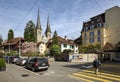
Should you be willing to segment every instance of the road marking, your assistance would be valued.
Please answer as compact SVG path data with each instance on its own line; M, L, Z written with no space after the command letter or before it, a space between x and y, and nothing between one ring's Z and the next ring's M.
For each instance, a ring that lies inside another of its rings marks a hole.
M98 75L96 75L94 71L84 70L83 71L71 74L70 76L76 78L77 78L84 81L88 82L93 81L97 81L108 82L119 81L120 82L120 76L115 74L103 73L104 72L100 73L100 71Z
M48 70L46 71L41 72L38 74L43 75L49 75L54 73L56 72Z
M120 75L113 74L107 73L99 72L99 74L106 75L114 77L120 78ZM94 73L94 71L84 70L83 71L85 72Z
M77 76L82 77L83 77L96 80L104 82L112 82L112 81L100 78L96 77L94 77L86 75L75 73L71 74Z
M71 77L76 78L83 81L88 82L94 82L94 81L82 78L77 76L72 75L68 75Z
M120 79L109 76L101 75L103 74L97 74L99 75L88 73L83 73L82 71L82 74L90 75L96 77L94 76L99 77L108 79L120 81Z

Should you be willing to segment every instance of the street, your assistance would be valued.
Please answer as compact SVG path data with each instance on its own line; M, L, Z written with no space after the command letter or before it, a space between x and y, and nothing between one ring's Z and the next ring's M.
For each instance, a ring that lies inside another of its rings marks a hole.
M86 66L90 64L75 63L69 62L50 62L50 67L47 71L43 71L33 72L29 70L24 68L25 67L18 66L14 64L7 64L7 70L5 71L0 72L0 82L41 82L39 81L44 82L119 82L120 80L120 75L119 77L120 71L118 70L115 69L120 69L119 63L104 63L102 66L102 70L100 70L99 75L95 75L94 72L93 68L88 69L86 70L82 68L81 67L81 66L86 65Z
M51 65L49 69L47 70L49 71L43 71L33 72L24 68L24 67L19 66L12 64L7 64L7 70L2 72L0 72L0 82L41 82L39 81L46 82L79 82L79 80L75 80L74 78L69 77L69 73L70 74L74 72L76 72L79 70L74 68L63 67L68 63L66 62L51 62ZM67 64L71 64L73 63L69 63Z

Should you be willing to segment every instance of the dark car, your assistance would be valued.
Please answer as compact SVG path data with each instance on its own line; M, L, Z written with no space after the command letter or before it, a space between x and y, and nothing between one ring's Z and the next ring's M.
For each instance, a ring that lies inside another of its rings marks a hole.
M48 70L49 66L49 63L47 58L31 58L31 59L27 61L25 66L27 69L31 69L32 71L43 70Z

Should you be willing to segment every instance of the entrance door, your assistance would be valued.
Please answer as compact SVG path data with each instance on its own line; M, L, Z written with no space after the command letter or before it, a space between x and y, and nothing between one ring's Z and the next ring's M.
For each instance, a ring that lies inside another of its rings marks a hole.
M110 54L105 54L104 60L105 59L106 60L110 60Z

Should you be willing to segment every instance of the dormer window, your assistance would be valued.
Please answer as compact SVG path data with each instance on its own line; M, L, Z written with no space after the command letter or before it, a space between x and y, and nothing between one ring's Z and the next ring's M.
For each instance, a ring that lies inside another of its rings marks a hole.
M86 27L85 26L84 31L87 31L88 29L88 27Z
M101 21L99 20L101 19L97 19L97 22Z
M94 29L94 25L90 25L90 29Z
M103 25L99 22L98 24L97 22L97 26L98 28L102 26Z

